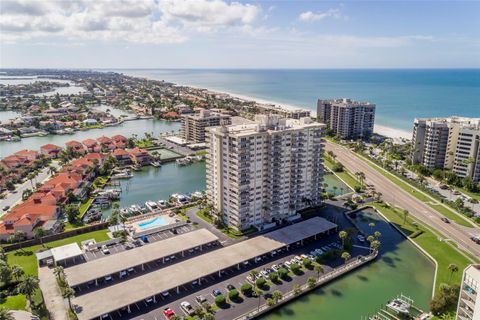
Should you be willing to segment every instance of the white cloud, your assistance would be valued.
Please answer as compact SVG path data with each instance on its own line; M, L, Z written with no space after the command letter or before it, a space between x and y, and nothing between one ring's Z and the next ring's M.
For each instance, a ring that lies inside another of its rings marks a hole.
M342 19L348 19L346 18L348 17L343 15L340 9L328 9L328 10L321 12L313 13L315 12L310 11L302 12L299 16L299 20L306 22L318 21L323 20L327 18Z
M196 32L212 32L222 29L235 28L249 26L254 23L260 11L259 7L254 5L235 2L228 3L222 0L71 0L67 1L57 0L2 0L0 15L0 40L9 43L30 40L40 41L48 37L61 37L71 40L97 40L122 41L136 43L172 43L185 41L190 35L192 30Z

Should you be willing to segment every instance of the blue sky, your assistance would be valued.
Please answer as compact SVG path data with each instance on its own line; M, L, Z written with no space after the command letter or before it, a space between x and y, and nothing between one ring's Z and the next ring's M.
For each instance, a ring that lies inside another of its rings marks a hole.
M67 0L63 1L39 0L1 0L0 5L0 67L103 68L420 68L433 68L480 67L480 2L476 1L279 1L171 0Z

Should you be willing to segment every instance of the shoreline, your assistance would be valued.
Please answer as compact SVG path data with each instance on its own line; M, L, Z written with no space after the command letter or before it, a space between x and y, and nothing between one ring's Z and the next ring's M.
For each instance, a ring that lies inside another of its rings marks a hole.
M225 90L217 89L211 89L194 85L185 84L172 82L166 79L161 80L172 83L178 86L188 87L199 90L205 90L208 92L216 94L225 95L225 94L238 99L246 101L252 101L256 102L260 104L273 105L278 108L281 108L291 110L301 109L310 111L312 116L316 116L316 110L314 110L299 106L261 98L258 98ZM378 124L374 124L374 133L391 138L396 139L411 139L412 133L408 131L402 129L394 128ZM159 81L159 80L149 76L145 75L129 75L129 76L145 78L146 79Z

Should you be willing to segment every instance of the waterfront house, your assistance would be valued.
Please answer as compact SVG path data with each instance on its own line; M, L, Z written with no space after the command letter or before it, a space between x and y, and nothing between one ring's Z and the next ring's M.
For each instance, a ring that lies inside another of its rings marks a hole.
M135 164L143 166L144 165L149 165L151 162L151 157L147 150L140 148L137 147L129 151L130 156L132 160Z
M59 153L61 152L62 148L56 145L52 144L47 144L40 147L40 153L50 158L57 158Z
M93 139L85 139L87 140L83 140L82 142L86 148L88 152L99 152L101 151L101 147L97 141Z
M132 162L129 152L128 152L123 149L115 149L112 154L115 158L119 165L130 165Z
M86 150L83 144L77 141L73 140L66 142L66 147L77 153L84 154L86 153Z
M103 150L104 149L112 151L116 149L116 147L112 139L109 138L105 136L103 136L98 138L97 139L97 140L100 144Z
M97 120L93 119L86 119L83 121L83 125L84 124L88 126L95 125L99 122Z
M112 137L112 139L114 143L117 148L125 149L127 147L128 143L128 139L122 135L116 135Z

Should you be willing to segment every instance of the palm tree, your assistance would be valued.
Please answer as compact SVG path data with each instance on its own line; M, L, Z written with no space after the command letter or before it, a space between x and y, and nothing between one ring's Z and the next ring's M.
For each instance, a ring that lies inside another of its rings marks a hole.
M31 174L30 172L27 176L27 178L30 182L33 190L34 187L33 182L33 181L36 176L33 172Z
M255 290L256 287L256 280L255 282L257 275L260 273L256 270L252 270L249 272L249 276L251 277L254 287Z
M283 297L283 293L281 291L277 290L275 290L272 294L272 298L274 301L276 305L280 299L281 300Z
M448 269L450 271L450 275L449 282L450 282L452 277L454 273L458 272L458 266L454 264L449 264Z
M356 172L355 175L358 179L362 187L364 186L364 182L366 177L364 172Z
M375 239L373 235L369 235L367 238L367 241L370 243L372 243Z
M0 263L0 281L4 283L4 284L8 284L10 282L12 274L10 273L12 272L11 269L7 263L7 262L2 260Z
M346 264L347 262L351 257L350 253L349 253L345 251L345 252L342 253L341 257L345 262Z
M380 241L376 240L375 240L371 242L370 245L371 250L376 251L378 250L381 244Z
M18 281L21 277L23 277L25 273L24 272L23 268L17 265L15 265L11 267L11 275L12 275L14 279Z
M342 241L342 246L344 246L345 241L348 235L349 234L345 231L340 231L339 234L339 236Z
M407 218L409 214L409 211L405 209L404 211L403 209L403 213L404 219L403 224L405 225Z
M381 238L381 232L377 231L374 232L374 236L377 240L380 236Z
M66 287L63 292L62 296L68 300L70 310L73 311L72 305L71 302L71 298L73 298L75 294L75 290L74 289L70 287Z
M41 227L37 227L36 229L35 227L33 234L35 239L39 239L42 246L43 246L43 238L45 235L45 230Z
M259 289L254 288L254 293L258 298L258 300L257 313L259 310L261 299L263 295L263 291Z
M317 276L317 280L319 280L320 276L320 274L324 272L324 270L322 266L318 265L317 264L314 268L314 272L316 272Z
M50 175L54 175L57 171L57 168L53 166L49 166L48 168L48 172Z
M373 229L374 226L375 228L375 223L373 222L371 222L368 224L371 229Z
M61 266L57 266L59 267L55 267L53 272L55 276L59 279L63 278L64 274L64 268Z
M11 312L11 311L3 307L0 307L0 319L5 320L15 320L15 318Z
M31 308L33 307L32 302L32 297L34 293L39 287L39 281L37 277L33 276L27 276L22 282L18 284L17 288L19 292L19 293L24 294L27 298L29 302L29 304Z

